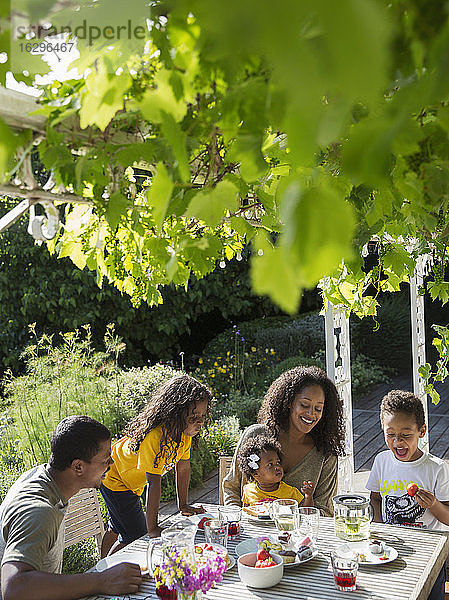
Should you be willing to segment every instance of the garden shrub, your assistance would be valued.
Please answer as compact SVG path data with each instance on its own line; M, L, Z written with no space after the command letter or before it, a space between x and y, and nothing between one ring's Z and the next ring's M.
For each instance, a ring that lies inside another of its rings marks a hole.
M229 394L223 396L215 409L216 413L218 417L229 417L234 416L238 421L241 428L245 428L253 423L257 422L257 417L265 391L263 387L259 393L249 393L238 391L230 391Z
M325 348L324 317L316 313L314 313L289 322L281 326L261 329L254 334L254 345L264 348L268 347L273 348L277 356L282 360L300 354L311 357L318 351Z
M64 549L63 556L63 561L62 574L71 574L85 572L94 566L100 558L97 549L95 537L92 537L77 543Z
M411 349L410 307L407 293L401 292L384 296L378 309L378 314L376 318L365 318L361 320L356 317L352 317L353 324L351 328L351 340L352 354L356 355L360 353L373 359L380 364L400 372L409 372L412 366Z
M129 408L137 413L142 410L150 395L163 383L174 376L183 374L177 370L170 366L159 363L153 366L138 367L127 370L121 371L118 377L118 381L121 399L125 404Z

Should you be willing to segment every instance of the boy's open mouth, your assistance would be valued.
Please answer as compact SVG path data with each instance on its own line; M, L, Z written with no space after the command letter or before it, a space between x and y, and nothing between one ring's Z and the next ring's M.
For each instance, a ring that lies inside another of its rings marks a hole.
M399 458L403 458L407 455L408 449L409 448L395 448L395 452Z

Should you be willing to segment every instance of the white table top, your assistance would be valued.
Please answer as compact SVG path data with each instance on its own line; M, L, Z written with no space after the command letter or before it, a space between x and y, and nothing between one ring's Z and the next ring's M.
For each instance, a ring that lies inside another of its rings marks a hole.
M317 557L302 565L284 569L284 575L280 583L270 589L255 589L246 587L239 579L237 566L227 572L220 583L206 594L206 598L212 600L247 600L251 599L284 600L333 600L347 597L353 600L369 599L376 600L426 600L429 593L449 553L449 538L446 534L373 523L370 536L382 539L397 550L399 555L395 561L377 566L361 565L357 576L357 590L353 592L338 592L334 586L329 556L329 551L344 542L335 536L333 519L321 517L317 545L320 552ZM229 541L228 546L229 553L235 557L234 550L237 543L249 537L257 537L275 532L274 526L269 524L258 525L245 519L242 523L243 530L238 541ZM156 598L154 580L146 575L138 594L119 597L125 600L147 600ZM149 537L143 537L129 545L125 550L140 550L145 553L149 541ZM105 595L89 596L87 600L101 600L112 597ZM217 505L204 505L206 510L213 513L217 511ZM204 537L202 532L197 532L196 541L203 541Z

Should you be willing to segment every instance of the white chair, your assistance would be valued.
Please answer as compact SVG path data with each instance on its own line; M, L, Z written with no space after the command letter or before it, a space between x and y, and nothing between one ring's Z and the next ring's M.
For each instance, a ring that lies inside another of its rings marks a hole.
M223 506L223 479L228 473L230 469L232 462L233 456L220 456L219 459L219 504Z
M68 506L64 520L65 525L65 535L64 548L65 548L94 536L95 536L98 550L100 554L101 548L101 544L104 533L104 526L98 501L97 490L92 488L86 488L81 490L69 500Z

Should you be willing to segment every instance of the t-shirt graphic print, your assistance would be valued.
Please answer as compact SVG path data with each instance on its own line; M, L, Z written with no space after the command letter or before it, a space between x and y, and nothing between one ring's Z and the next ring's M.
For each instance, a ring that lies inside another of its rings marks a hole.
M413 498L406 493L399 496L385 495L384 500L384 522L388 524L421 527L425 527L422 518L426 510L418 504L414 498Z

